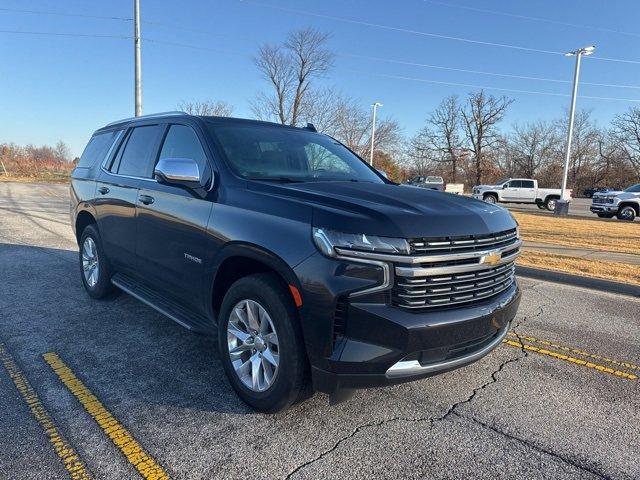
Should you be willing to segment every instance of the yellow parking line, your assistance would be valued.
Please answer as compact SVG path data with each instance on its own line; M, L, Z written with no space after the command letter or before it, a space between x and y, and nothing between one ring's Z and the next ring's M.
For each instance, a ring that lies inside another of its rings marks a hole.
M630 380L637 380L638 376L637 375L622 371L613 369L609 367L573 357L567 355L531 345L526 344L506 339L502 342L513 347L521 348L530 351L562 360L574 364L593 369L605 373Z
M76 452L66 441L62 436L38 396L5 347L4 344L0 343L0 360L4 366L20 394L30 409L32 414L45 432L56 453L62 461L67 471L72 479L90 479L92 478L85 466Z
M164 470L150 455L145 452L141 446L135 439L115 418L92 393L75 375L72 371L55 352L48 352L42 356L51 367L63 383L80 402L88 413L92 416L104 432L121 451L143 478L152 480L169 479L169 475Z
M583 350L540 339L531 336L517 335L512 332L508 332L508 335L525 340L529 342L536 343L568 352L602 361L626 368L640 371L640 366L630 363L613 359L600 355L587 352Z

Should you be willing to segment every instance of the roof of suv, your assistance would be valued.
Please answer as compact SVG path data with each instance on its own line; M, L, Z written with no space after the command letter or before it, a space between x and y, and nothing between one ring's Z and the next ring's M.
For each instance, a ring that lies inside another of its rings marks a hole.
M302 128L267 121L229 117L208 116L200 115L191 115L185 112L176 111L165 112L128 118L111 122L99 130L120 126L128 125L140 121L169 118L182 118L186 117L191 118L195 117L214 124L236 124L253 125L268 126L298 130ZM308 124L306 129L315 131L311 124Z

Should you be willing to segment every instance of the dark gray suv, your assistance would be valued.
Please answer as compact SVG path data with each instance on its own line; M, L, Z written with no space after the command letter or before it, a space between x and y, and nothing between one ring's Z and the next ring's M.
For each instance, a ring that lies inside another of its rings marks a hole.
M71 216L80 249L80 274L89 296L103 299L122 289L189 329L217 335L221 360L232 387L246 403L263 412L282 410L315 390L329 394L332 401L344 400L353 389L386 385L418 379L467 365L492 351L505 336L521 300L513 267L521 245L516 222L506 210L481 201L431 190L401 187L389 181L342 144L312 128L297 128L256 121L166 113L115 122L95 131L71 178Z

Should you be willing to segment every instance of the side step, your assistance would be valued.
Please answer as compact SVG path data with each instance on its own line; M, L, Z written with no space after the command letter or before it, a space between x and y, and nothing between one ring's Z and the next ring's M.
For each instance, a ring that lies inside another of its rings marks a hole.
M114 285L130 295L141 301L186 328L192 331L207 334L213 334L215 329L211 321L202 315L196 314L161 295L154 290L141 284L127 275L120 273L116 273L111 280Z

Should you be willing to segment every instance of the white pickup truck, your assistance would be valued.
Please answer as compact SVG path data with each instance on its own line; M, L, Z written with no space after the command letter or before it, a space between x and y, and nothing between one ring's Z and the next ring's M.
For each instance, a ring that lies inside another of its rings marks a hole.
M491 203L508 203L535 204L541 209L545 208L550 211L554 211L556 207L556 202L560 199L561 193L561 189L548 189L538 188L538 184L537 180L529 179L522 179L514 178L501 181L494 185L482 185L473 187L473 197ZM571 196L571 190L567 190L568 195Z

